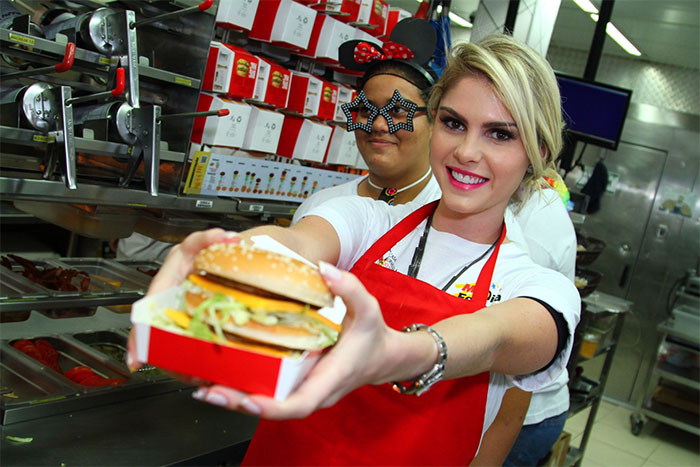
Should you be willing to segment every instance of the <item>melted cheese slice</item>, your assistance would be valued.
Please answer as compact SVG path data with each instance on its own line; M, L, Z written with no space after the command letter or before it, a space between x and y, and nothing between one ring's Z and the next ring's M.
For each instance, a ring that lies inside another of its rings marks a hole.
M266 298L228 287L199 275L192 274L187 278L194 284L213 293L219 293L233 298L247 307L254 310L277 312L303 313L330 327L336 331L340 332L341 326L333 322L321 315L315 310L311 309L306 305L296 302Z

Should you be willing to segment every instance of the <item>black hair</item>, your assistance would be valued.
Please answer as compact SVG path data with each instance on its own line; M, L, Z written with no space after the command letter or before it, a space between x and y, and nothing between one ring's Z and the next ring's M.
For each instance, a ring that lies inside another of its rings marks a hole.
M380 60L372 63L362 77L358 79L357 88L361 90L369 79L375 76L380 75L387 74L396 76L406 80L418 88L421 92L421 96L425 102L427 102L430 89L437 80L437 74L431 69L424 67L402 60Z

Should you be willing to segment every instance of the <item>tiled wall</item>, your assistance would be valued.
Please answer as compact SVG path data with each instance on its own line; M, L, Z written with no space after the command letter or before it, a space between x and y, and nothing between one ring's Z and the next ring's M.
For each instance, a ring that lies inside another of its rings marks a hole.
M695 69L679 67L604 55L601 60L596 77L597 81L633 90L632 99L633 103L650 105L677 112L700 115L700 71ZM576 76L582 77L588 56L588 52L550 46L548 51L547 58L555 70Z

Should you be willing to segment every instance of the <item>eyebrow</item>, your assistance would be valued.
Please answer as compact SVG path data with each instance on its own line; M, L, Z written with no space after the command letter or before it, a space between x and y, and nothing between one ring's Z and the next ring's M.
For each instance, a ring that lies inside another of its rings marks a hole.
M517 124L511 120L511 122L505 121L495 121L491 122L487 122L482 126L489 128L495 128L506 127L513 128L517 129ZM452 108L447 106L440 106L438 111L445 111L450 114L454 117L462 121L468 120L458 112Z

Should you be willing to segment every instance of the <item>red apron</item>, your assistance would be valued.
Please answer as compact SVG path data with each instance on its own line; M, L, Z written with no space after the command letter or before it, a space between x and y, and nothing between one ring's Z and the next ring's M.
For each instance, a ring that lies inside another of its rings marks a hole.
M476 454L481 437L489 382L489 372L477 375L439 382L421 396L401 395L394 391L389 384L364 386L347 395L332 407L320 410L302 420L274 421L261 420L244 460L243 465L468 465ZM378 301L387 325L397 330L414 323L433 324L455 314L468 314L485 307L494 267L504 232L480 274L471 300L454 297L427 283L375 264L388 250L420 224L436 208L436 202L422 207L404 219L375 243L357 262L351 270Z

